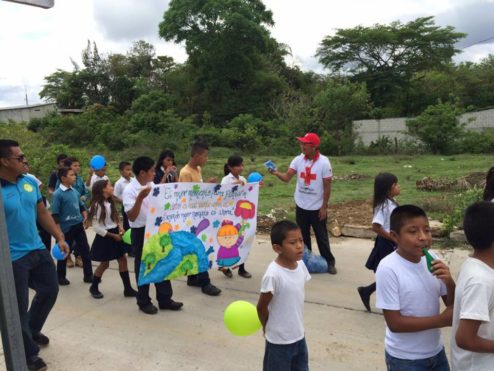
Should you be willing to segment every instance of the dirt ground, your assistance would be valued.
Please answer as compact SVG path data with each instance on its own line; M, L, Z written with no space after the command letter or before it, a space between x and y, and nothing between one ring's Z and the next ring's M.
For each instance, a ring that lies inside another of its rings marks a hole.
M329 215L329 223L333 219L337 220L340 226L347 224L361 225L370 226L372 221L372 205L370 200L366 201L352 201L343 203L333 204L330 206Z

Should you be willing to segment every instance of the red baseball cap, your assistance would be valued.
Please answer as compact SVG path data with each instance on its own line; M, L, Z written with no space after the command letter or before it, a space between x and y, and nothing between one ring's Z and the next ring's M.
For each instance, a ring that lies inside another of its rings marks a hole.
M314 133L309 133L311 132L307 133L302 137L297 137L297 140L302 143L314 145L316 147L318 147L320 143L320 139L318 135Z

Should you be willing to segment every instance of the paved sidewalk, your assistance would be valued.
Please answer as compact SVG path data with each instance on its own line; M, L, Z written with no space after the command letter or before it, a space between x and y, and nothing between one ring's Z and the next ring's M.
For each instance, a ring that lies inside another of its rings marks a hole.
M227 305L236 300L246 300L256 304L262 275L274 255L266 235L258 235L246 267L254 276L249 280L235 274L233 279L226 278L220 272L212 271L210 275L214 284L224 290L219 297L208 297L195 288L187 287L185 279L173 280L174 299L185 302L181 312L160 311L157 315L150 316L138 311L134 298L124 298L116 264L112 262L111 269L106 271L99 289L106 295L101 301L91 298L88 291L89 285L82 282L82 268L68 269L69 286L61 287L57 303L52 311L43 331L50 339L50 345L41 351L41 355L51 370L69 371L124 370L187 370L222 371L261 370L264 344L261 332L248 337L234 337L223 326L223 312ZM334 276L327 274L314 274L306 289L305 324L310 360L310 369L317 371L337 370L368 371L385 369L383 350L384 322L381 313L365 313L355 287L373 282L373 273L363 267L374 242L367 240L344 238L331 238L332 248L337 261L338 274ZM455 277L468 251L466 250L445 251L444 257L450 264ZM442 332L449 353L449 328ZM4 357L1 351L0 369L5 369ZM133 261L129 258L129 267L133 267ZM150 293L154 297L154 287Z

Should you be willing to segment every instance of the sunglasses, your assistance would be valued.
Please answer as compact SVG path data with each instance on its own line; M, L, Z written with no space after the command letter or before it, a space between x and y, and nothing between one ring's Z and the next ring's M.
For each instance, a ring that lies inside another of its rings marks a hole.
M15 159L19 162L21 163L25 162L26 158L26 157L24 154L16 157L8 157L8 159Z

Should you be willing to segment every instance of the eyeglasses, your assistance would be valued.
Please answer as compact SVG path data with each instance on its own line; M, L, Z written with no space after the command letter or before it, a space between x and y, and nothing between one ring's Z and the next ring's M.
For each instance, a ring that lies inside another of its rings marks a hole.
M19 162L21 163L25 162L26 158L26 157L24 154L16 157L8 157L8 159L15 159Z

